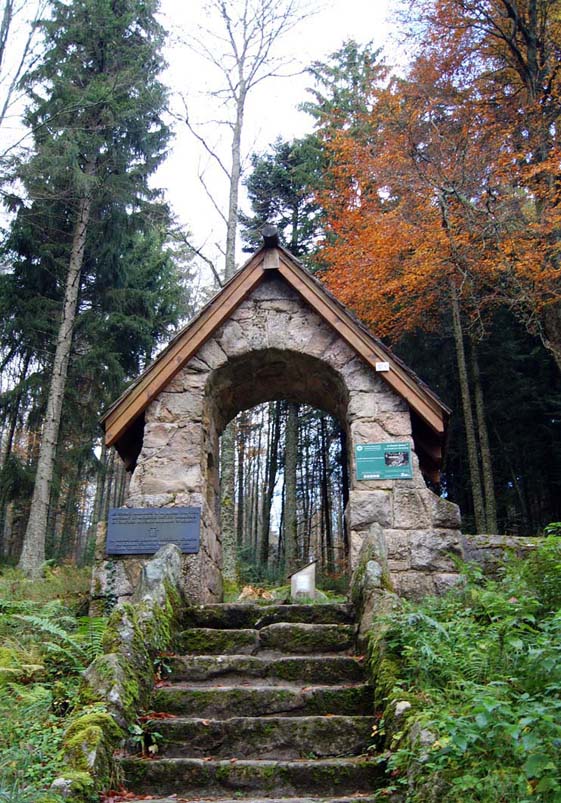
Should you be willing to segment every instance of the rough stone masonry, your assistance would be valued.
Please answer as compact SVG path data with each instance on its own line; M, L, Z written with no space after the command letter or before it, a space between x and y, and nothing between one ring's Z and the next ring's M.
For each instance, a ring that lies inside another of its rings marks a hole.
M268 400L282 398L314 405L337 417L347 432L350 489L346 516L350 539L352 568L358 565L360 552L374 528L381 527L389 574L388 582L400 596L415 597L442 591L458 579L452 556L462 554L459 507L437 496L426 485L413 449L409 405L336 333L279 274L268 274L146 409L143 445L132 479L126 505L132 507L200 506L201 510L201 549L197 555L183 555L186 593L192 601L207 602L221 599L221 542L219 518L219 438L225 426L239 411ZM412 443L413 479L357 481L354 460L355 444L397 441ZM111 563L118 598L132 593L143 559L128 557ZM97 595L107 586L107 565L100 564L97 577Z

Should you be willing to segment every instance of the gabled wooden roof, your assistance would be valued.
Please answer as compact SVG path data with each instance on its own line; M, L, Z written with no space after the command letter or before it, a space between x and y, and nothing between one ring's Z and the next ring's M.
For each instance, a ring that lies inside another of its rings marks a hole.
M259 249L192 321L179 332L155 360L109 409L101 420L107 446L117 445L132 434L131 429L147 407L262 280L271 271L277 272L354 350L374 370L377 362L388 362L390 370L378 374L392 389L406 400L413 414L414 432L417 419L417 437L425 443L421 447L436 471L440 466L442 445L450 411L432 391L340 302L287 251L278 245L271 247L266 245Z

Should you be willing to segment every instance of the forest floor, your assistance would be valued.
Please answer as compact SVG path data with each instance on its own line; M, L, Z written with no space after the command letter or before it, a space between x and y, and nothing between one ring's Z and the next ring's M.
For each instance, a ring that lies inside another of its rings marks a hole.
M47 791L61 764L60 750L63 734L71 716L79 685L81 672L101 649L101 640L106 620L86 618L88 604L91 568L78 569L72 565L46 569L44 580L30 581L15 569L3 568L0 575L0 800L4 803L57 803L63 799Z
M406 603L388 618L383 649L395 668L395 684L390 696L413 701L414 724L431 737L430 749L421 740L414 744L397 734L390 745L385 737L383 719L373 737L374 746L389 761L391 780L380 799L393 795L410 803L425 803L430 799L445 803L524 803L561 801L561 537L549 536L527 559L511 558L495 578L485 578L476 566L464 566L465 583L440 598L428 598L418 603ZM61 799L47 790L60 769L60 747L65 729L72 718L81 672L100 651L105 620L86 618L90 570L66 566L47 569L44 580L30 582L14 569L0 569L0 802L5 803L59 803Z

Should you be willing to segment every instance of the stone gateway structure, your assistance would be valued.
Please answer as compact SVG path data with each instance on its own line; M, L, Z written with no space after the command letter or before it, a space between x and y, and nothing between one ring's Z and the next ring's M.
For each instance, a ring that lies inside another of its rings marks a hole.
M202 311L174 339L145 372L108 411L103 420L107 446L114 445L132 476L126 507L196 506L201 509L200 551L183 557L187 598L201 603L222 600L218 457L220 434L237 413L266 401L282 399L311 404L337 417L347 435L349 498L345 514L349 536L351 567L356 568L366 547L374 548L389 573L387 581L399 595L416 596L440 591L457 579L452 556L461 553L460 518L457 506L437 496L426 484L438 480L449 410L427 387L284 249L273 239L257 251ZM395 442L411 444L412 479L358 479L355 462L356 446ZM132 593L145 558L126 556L99 566L95 593L102 594L111 575L119 598Z

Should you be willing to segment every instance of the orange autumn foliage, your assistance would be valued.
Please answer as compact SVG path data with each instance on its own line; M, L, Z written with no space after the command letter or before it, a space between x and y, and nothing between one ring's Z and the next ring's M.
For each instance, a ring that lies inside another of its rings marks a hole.
M561 112L561 81L556 60L561 50L561 2L427 0L415 5L417 25L424 24L422 54L415 61L406 80L395 80L384 89L373 87L370 111L354 131L328 130L324 140L329 162L328 179L320 198L327 215L327 234L322 253L327 285L380 333L394 336L413 328L438 326L453 292L469 315L479 320L483 310L497 303L508 305L561 358L561 326L556 333L561 293L559 262L561 244L560 181L561 152L558 129ZM528 30L533 33L540 57L529 46ZM512 21L508 9L515 6L519 17ZM532 17L530 6L539 7L539 20Z

